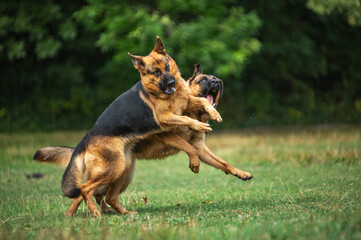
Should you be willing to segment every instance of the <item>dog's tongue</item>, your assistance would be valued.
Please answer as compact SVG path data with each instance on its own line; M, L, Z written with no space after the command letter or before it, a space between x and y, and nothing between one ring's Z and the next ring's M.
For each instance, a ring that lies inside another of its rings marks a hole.
M213 104L214 100L212 95L207 95L207 97L206 97L208 101L212 104Z

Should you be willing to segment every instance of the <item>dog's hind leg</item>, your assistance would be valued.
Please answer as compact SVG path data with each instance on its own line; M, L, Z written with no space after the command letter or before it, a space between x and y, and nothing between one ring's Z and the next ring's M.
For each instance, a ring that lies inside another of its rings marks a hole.
M134 160L129 158L128 163L118 180L108 185L108 190L105 199L106 203L107 203L117 212L123 215L128 214L135 214L138 212L132 212L127 210L123 207L120 205L118 197L119 193L125 190L131 180L131 176L134 166Z
M97 203L100 207L102 212L105 213L115 213L115 211L107 206L107 205L103 199L104 197L104 195L96 195L94 196L95 198Z
M93 198L93 194L97 194L96 190L98 190L103 186L108 185L108 187L115 182L124 171L126 167L124 159L123 146L122 140L120 138L106 137L101 137L88 145L87 153L85 157L86 167L86 175L88 179L85 183L80 186L81 193L88 206L89 210L93 216L102 216L95 204Z
M105 195L107 189L106 187L104 188L97 189L96 193L94 195L95 198L103 213L104 211L104 213L115 212L107 206L103 199ZM66 214L66 216L71 216L75 215L81 203L84 199L82 195L80 195L80 196L74 199L72 204Z
M73 202L70 207L66 214L66 216L74 216L76 213L81 203L84 199L82 195L80 195L80 196L74 199ZM94 196L103 213L109 213L114 212L112 209L107 206L103 199L104 195L96 195Z
M115 213L115 211L107 206L106 202L104 200L105 194L101 195L95 195L96 200L102 211L102 212L107 213ZM133 175L134 168L135 166L135 162L133 158L132 160L132 164L127 178L124 182L119 192L119 194L125 191L130 183L132 179Z
M193 137L192 142L191 140L192 143L196 149L200 159L204 162L214 167L223 171L227 174L231 174L245 181L253 178L253 176L248 172L243 171L236 168L231 165L227 162L221 158L212 153L204 143L204 134L197 134L197 135Z
M102 174L103 175L98 175L93 178L90 179L85 183L80 186L82 197L83 195L84 200L85 200L89 210L93 216L96 216L101 217L101 213L100 212L96 206L93 200L93 194L96 189L103 185L109 184L107 183L110 181L105 181L109 179L107 177L106 180L101 180L101 177L102 179L104 175Z
M198 173L199 171L200 162L196 149L190 144L182 138L176 134L169 132L165 133L161 133L158 135L162 140L164 143L179 150L183 150L184 151L188 154L190 162L189 167L194 173Z
M125 191L130 183L133 177L134 167L135 169L135 160L134 156L132 156L130 169L129 172L127 179L126 179L121 188L119 194Z
M109 208L104 200L105 194L107 193L105 193L101 195L95 195L95 198L103 213L116 213L113 209ZM119 192L119 194L125 191L132 180L135 163L133 159L132 160L133 162L131 166L130 171L127 178L121 188Z
M248 172L243 171L236 168L231 165L222 159L211 152L206 145L202 144L204 145L198 146L196 148L200 158L202 161L223 171L227 174L231 174L245 181L253 178L253 176Z
M83 197L81 194L80 196L76 197L73 201L69 209L66 214L66 216L72 216L76 214L77 210L79 207L84 198Z

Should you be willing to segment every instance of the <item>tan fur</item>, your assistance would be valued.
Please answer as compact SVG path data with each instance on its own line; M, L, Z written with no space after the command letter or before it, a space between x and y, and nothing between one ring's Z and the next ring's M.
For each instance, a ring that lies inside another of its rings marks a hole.
M127 187L131 180L134 167L134 158L140 158L149 159L162 158L175 154L181 150L186 151L190 159L190 167L192 171L199 172L199 158L204 162L244 180L248 180L252 178L250 174L237 169L230 165L222 159L213 154L204 144L205 134L191 130L187 127L197 129L197 127L191 123L196 119L206 122L211 118L216 116L212 114L214 108L204 99L200 100L196 97L201 89L195 84L189 84L191 91L181 78L179 73L177 83L177 94L172 95L173 99L168 96L163 96L156 98L153 96L159 90L151 86L155 84L150 77L147 81L147 89L150 97L141 96L144 102L149 105L157 117L158 123L162 126L163 130L167 129L170 131L157 134L149 134L141 137L143 139L136 153L131 152L136 141L129 141L129 139L116 139L105 137L94 139L93 138L85 158L86 164L88 181L80 187L82 195L75 199L67 214L69 216L74 215L79 205L84 198L87 203L89 209L93 215L100 216L100 212L96 207L92 199L92 195L94 195L103 212L107 212L111 211L102 199L103 194L106 194L105 200L113 209L122 214L133 213L128 211L119 204L118 199L118 194L124 191ZM202 107L207 111L200 115L198 113ZM188 117L180 116L175 114L182 114L182 111L186 113ZM219 92L215 100L218 103L220 96ZM100 179L97 181L91 181L91 179L96 179L98 175ZM154 51L160 52L156 45ZM175 63L171 70L177 69ZM114 169L112 173L106 171L110 169ZM186 94L180 94L183 90ZM106 193L106 185L109 188ZM208 110L210 105L213 109ZM179 106L179 108L174 108L174 106ZM188 118L193 118L190 122ZM115 174L119 177L114 178ZM177 76L177 73L171 72ZM187 98L187 104L184 103Z
M169 130L178 126L188 126L196 131L207 132L212 131L208 124L196 120L182 115L187 108L199 110L204 109L209 114L211 119L219 122L223 121L220 115L216 110L207 100L198 98L192 96L187 83L181 76L181 74L175 62L167 53L159 37L157 37L157 42L155 47L149 55L144 57L131 55L135 67L140 73L142 78L142 82L145 89L149 96L149 101L145 101L153 110L156 113L159 123L164 130ZM176 83L175 86L176 91L170 95L164 93L157 87L158 81L151 73L152 73L156 67L164 69L166 67L164 62L168 62L170 71L175 78ZM158 59L155 64L154 59Z
M217 156L210 151L205 144L205 134L203 133L197 132L187 128L179 128L172 132L164 133L153 135L142 141L137 150L134 154L136 158L143 159L165 158L165 157L176 154L181 150L185 151L188 154L190 161L189 167L193 172L198 173L200 164L199 159L204 162L214 167L223 171L227 174L229 173L244 180L249 180L253 177L251 174L235 168L222 159ZM190 91L193 97L198 96L202 91L197 81L203 77L208 75L203 75L196 64L194 74L188 81ZM191 118L206 122L210 119L209 113L205 112L199 115L197 111L189 105L184 114ZM215 101L217 105L221 95L220 90L217 94ZM204 98L198 98L201 99L208 101Z
M58 146L60 147L45 147L41 149L38 150L35 154L33 158L34 159L40 162L46 162L55 164L60 165L66 167L68 164L70 160L71 156L73 152L73 148L67 147L62 147Z
M172 132L149 135L140 142L143 143L139 145L136 153L133 153L132 159L138 158L139 159L153 159L157 158L160 159L177 153L181 150L186 150L190 158L190 166L191 170L197 172L199 167L199 162L195 161L200 158L200 160L214 167L223 171L228 174L229 173L246 181L252 177L250 173L242 171L232 166L225 161L214 154L209 150L205 144L205 133L198 133L186 127L182 128L177 128L178 132ZM196 76L192 76L193 81L188 80L189 87L193 96L198 96L202 89L196 84L197 80L204 76L200 73ZM111 211L102 199L102 195L106 194L106 187L102 189L98 189L95 195L97 201L103 212L109 212ZM75 199L67 214L69 216L74 215L79 205L84 198L80 195L79 198ZM207 113L199 114L189 111L185 113L190 117L204 121L209 121L209 116ZM131 181L132 173L135 164L131 164L132 168L120 192L123 192ZM183 146L185 142L179 141L181 138L195 150L193 150L188 148L188 146ZM218 103L220 96L220 92L217 93L216 103ZM198 155L196 158L193 155L195 151ZM67 151L72 148L66 148Z
M79 174L83 173L86 177L86 181L82 184L78 183L75 185L80 185L80 190L81 196L76 197L66 215L71 216L75 214L80 203L84 198L89 210L93 216L101 216L100 212L96 206L93 199L93 195L100 195L97 201L104 210L104 203L100 200L101 194L99 190L107 186L105 200L117 213L124 214L134 213L128 211L119 204L118 197L119 193L126 189L131 180L134 167L134 156L132 156L132 151L134 144L140 139L155 133L148 133L138 137L102 136L90 136L86 145L86 150L75 158L75 163L76 171L69 170L70 174ZM210 131L211 129L208 124L199 121L186 116L181 116L188 106L198 110L205 109L213 120L220 121L222 120L218 112L212 107L208 101L193 100L186 82L181 76L175 62L168 55L165 51L163 44L158 37L157 42L155 47L151 53L145 57L130 55L136 69L140 72L142 84L147 95L140 94L141 99L152 109L155 119L161 127L161 131L170 130L182 126L186 126L201 132ZM197 164L199 160L193 146L186 144L176 144L177 139L182 143L183 139L176 135L166 135L159 135L166 142L172 146L180 146L189 154L192 163ZM161 76L167 77L167 79L171 79L175 78L175 85L176 91L169 95L160 90ZM159 72L162 70L161 74L153 74L157 71ZM63 182L67 185L67 180L63 178ZM76 176L76 181L79 181L79 176ZM65 185L64 189L68 189ZM168 72L171 71L172 75Z
M101 216L101 215L93 200L94 193L102 187L107 186L106 202L118 213L125 214L131 213L120 205L117 198L120 190L130 175L131 169L133 169L134 161L130 155L132 146L128 138L104 136L100 136L91 138L83 155L80 155L78 161L85 161L81 164L85 166L84 173L87 179L85 183L80 185L81 196L75 198L71 206L66 215L69 216L74 215L79 205L84 198L92 215L97 216Z

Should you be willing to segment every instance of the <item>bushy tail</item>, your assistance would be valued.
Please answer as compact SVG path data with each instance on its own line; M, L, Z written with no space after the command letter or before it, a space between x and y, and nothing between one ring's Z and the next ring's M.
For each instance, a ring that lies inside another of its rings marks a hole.
M64 167L68 166L69 163L71 159L71 157L74 151L74 148L70 147L60 146L56 146L54 147L45 147L40 149L36 151L35 156L34 154L33 159L40 162L44 162L51 163L57 165L63 166Z
M80 194L80 186L82 181L84 168L85 143L84 139L83 139L74 150L71 160L66 169L62 179L61 186L64 195L70 198L75 198L79 196Z

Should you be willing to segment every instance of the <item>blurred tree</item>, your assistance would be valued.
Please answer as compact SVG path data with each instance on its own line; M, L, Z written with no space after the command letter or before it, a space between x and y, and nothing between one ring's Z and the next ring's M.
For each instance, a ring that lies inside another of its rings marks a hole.
M94 47L95 37L90 33L85 33L78 25L73 17L73 13L83 5L79 2L60 3L55 1L41 1L36 4L32 1L25 0L0 2L0 53L0 69L2 73L0 85L0 130L25 129L29 130L34 129L79 128L83 126L80 116L88 117L94 103L90 89L91 83L94 79L94 69L105 58L98 53ZM91 61L95 53L96 64Z
M160 35L165 43L167 50L177 62L185 78L191 76L194 64L200 62L209 74L215 74L223 78L226 84L241 91L241 85L240 76L249 56L258 51L260 45L259 41L252 37L260 26L260 21L254 12L245 13L241 7L236 5L233 0L209 1L204 0L190 1L174 1L160 0L151 4L144 2L124 1L120 2L93 0L88 0L89 4L76 13L77 19L85 25L88 30L96 32L99 37L96 43L100 48L102 52L112 54L112 60L108 62L101 73L103 81L98 85L98 89L106 96L112 98L119 93L119 87L123 92L135 82L127 80L131 74L133 80L139 74L132 68L127 52L139 55L147 55L155 44L155 36ZM112 87L113 83L121 81L122 85L116 88ZM231 95L224 95L230 99Z
M201 62L207 73L221 75L229 89L241 91L242 87L240 75L249 57L261 47L259 41L252 37L260 25L260 21L254 12L246 13L232 0L209 1L203 0L186 2L182 1L110 1L90 0L85 4L80 2L62 3L55 1L47 1L42 4L34 4L30 1L21 0L14 2L3 2L0 6L1 17L0 21L1 51L6 54L1 56L1 69L4 73L4 79L1 83L0 118L2 130L19 129L89 128L106 106L117 96L128 89L139 79L139 75L132 65L127 52L140 55L147 55L153 47L157 34L163 38L168 52L175 58L186 78L192 74L194 63ZM226 94L230 103L233 94Z
M331 0L333 1L327 0L308 0L307 3L307 7L308 7L314 11L322 15L327 14L325 15L329 15L335 12L341 14L345 14L348 21L351 25L361 25L361 1L359 0Z
M280 124L340 122L356 122L360 120L361 113L356 106L361 99L361 60L360 56L361 52L361 30L359 26L351 26L344 20L344 16L336 12L326 16L316 14L308 9L304 0L277 0L271 2L261 1L243 1L245 7L256 11L258 15L264 24L259 32L258 37L262 45L261 51L250 58L250 63L245 70L243 77L245 86L244 99L247 103L242 111L246 115L239 121L247 121L251 124Z
M0 2L0 10L1 14L0 21L0 35L2 39L0 46L0 52L4 52L10 62L19 59L24 59L28 55L34 54L38 60L50 58L55 56L64 42L68 40L73 40L77 34L73 19L68 15L72 14L64 12L60 5L50 1L44 1L40 4L35 4L31 1L19 1L15 2L7 1Z
M0 131L21 130L88 129L108 104L121 93L127 90L139 79L139 74L133 67L127 53L147 55L154 46L156 35L162 37L168 52L177 62L185 78L191 76L195 62L201 63L205 72L222 78L225 83L225 93L219 108L225 122L217 126L226 128L265 124L291 124L337 122L361 122L361 25L359 19L360 0L335 0L331 1L315 0L279 0L271 1L219 0L215 1L197 0L114 1L110 0L64 1L41 1L19 0L0 2L0 70L1 74L0 89Z

